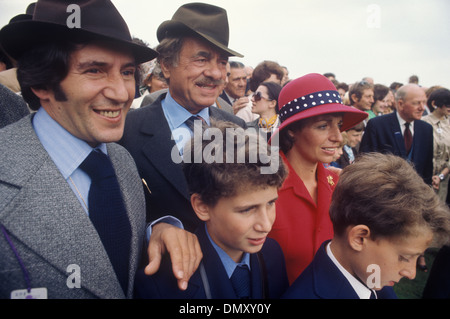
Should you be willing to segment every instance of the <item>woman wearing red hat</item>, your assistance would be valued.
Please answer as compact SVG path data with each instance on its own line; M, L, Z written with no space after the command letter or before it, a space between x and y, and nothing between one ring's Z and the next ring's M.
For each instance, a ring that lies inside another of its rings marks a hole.
M367 113L342 104L341 97L332 82L320 74L309 74L290 82L281 91L279 99L279 112L281 125L271 138L270 143L275 146L279 143L281 155L289 170L289 175L279 192L279 197L276 204L277 210L277 217L271 232L269 236L277 240L284 252L289 280L291 284L312 260L315 253L322 242L333 237L333 231L328 211L330 206L332 193L338 180L338 176L324 167L323 163L330 163L342 140L341 132L353 127L367 117Z

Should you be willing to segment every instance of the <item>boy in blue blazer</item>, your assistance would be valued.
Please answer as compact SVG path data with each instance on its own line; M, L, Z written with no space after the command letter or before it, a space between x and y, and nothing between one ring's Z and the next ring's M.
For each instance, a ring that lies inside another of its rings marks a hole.
M136 276L135 298L194 299L250 299L279 298L286 290L289 284L285 267L284 256L277 242L267 236L275 219L275 205L278 189L282 185L287 173L277 151L272 152L265 141L255 132L248 132L229 122L217 122L205 131L209 138L197 139L195 129L200 129L201 125L194 128L194 137L185 148L183 169L191 195L191 204L198 218L203 221L196 232L203 254L203 259L198 269L191 278L186 291L179 290L171 272L172 267L168 258L163 260L159 272L152 276L146 276L142 271ZM202 159L198 160L199 153Z
M364 154L354 163L343 170L333 195L330 211L330 216L333 224L334 236L331 241L325 241L316 254L313 261L296 280L282 297L288 299L299 298L322 299L396 299L392 286L403 277L411 279L415 278L417 258L432 244L437 244L448 239L450 219L448 209L439 199L431 188L426 185L409 163L397 156L378 153Z

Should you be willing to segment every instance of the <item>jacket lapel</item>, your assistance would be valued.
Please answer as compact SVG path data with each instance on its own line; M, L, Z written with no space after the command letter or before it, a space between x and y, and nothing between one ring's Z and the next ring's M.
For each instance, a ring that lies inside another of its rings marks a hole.
M41 257L49 264L57 269L67 278L70 274L67 270L68 265L77 264L81 271L81 286L102 298L116 298L123 295L120 286L98 235L96 231L72 190L42 146L34 132L30 121L21 128L26 137L22 137L18 148L12 150L11 157L23 156L33 159L28 161L17 161L14 171L17 175L11 176L5 176L5 181L15 187L15 193L10 195L11 200L1 209L0 221L6 228L8 232Z
M204 227L204 224L202 223L196 233L203 252L203 262L207 271L207 276L211 293L213 299L233 299L237 298L231 283L229 279L225 269L217 253L207 237Z
M396 147L400 154L399 155L404 158L407 156L404 141L402 129L400 127L397 117L396 112L392 112L389 119L389 124L391 127L390 131L393 132L394 136L394 140Z
M161 101L165 96L164 94L151 106L152 112L145 113L146 118L142 122L143 124L140 128L140 133L146 136L145 141L146 141L142 146L142 150L145 156L148 160L188 201L189 197L186 181L181 168L181 164L175 163L172 157L176 158L177 162L181 162L180 156L166 119L162 110Z
M359 299L358 296L342 273L338 269L327 255L326 250L326 246L330 241L326 241L318 250L311 266L313 267L313 276L314 288L317 295L325 299Z
M132 289L135 275L138 263L141 253L145 229L145 200L142 186L137 171L131 170L136 168L131 165L132 159L130 155L124 150L121 152L116 151L115 149L123 147L114 144L107 144L109 156L113 164L120 187L122 192L123 198L131 228L132 234L131 240L130 263L129 272L128 297L131 297L133 293ZM127 154L128 158L119 154Z

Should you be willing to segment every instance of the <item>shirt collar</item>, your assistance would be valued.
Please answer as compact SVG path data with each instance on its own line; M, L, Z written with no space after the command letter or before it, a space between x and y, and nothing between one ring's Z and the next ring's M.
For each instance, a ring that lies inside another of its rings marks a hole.
M436 125L440 122L448 121L448 117L446 116L445 115L443 120L442 120L437 117L434 113L431 113L425 117L429 120L430 124L431 123L435 125Z
M162 102L162 107L166 118L172 131L177 128L178 128L189 118L194 115L188 111L182 106L175 101L171 95L169 90L167 93L165 98ZM201 116L205 120L208 125L210 125L209 108L205 108L195 115Z
M333 254L330 247L331 242L329 243L328 243L326 247L327 255L338 268L348 281L359 297L361 299L370 299L370 297L372 290L363 284L356 278L347 271L338 261ZM374 291L375 295L376 297L376 293Z
M237 263L221 248L213 241L209 234L205 223L205 229L207 236L220 258L223 264L229 278L231 277L236 267L240 265L247 265L250 270L250 254L245 252L244 253L241 262Z
M43 146L46 150L66 180L73 173L89 154L94 149L84 141L74 136L65 129L48 114L42 106L36 113L33 119L33 126L36 133ZM106 154L107 154L106 144L103 143L96 147Z
M395 112L400 126L400 128L402 132L402 135L404 130L405 129L405 125L406 121L402 118L398 112ZM413 134L414 126L414 121L413 121L411 122L410 123L410 129Z

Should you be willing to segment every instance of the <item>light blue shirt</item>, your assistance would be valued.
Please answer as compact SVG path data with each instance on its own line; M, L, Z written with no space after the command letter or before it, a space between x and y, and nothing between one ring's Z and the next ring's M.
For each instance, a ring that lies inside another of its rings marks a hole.
M88 215L88 196L91 180L87 173L80 169L79 166L94 148L93 148L84 141L74 136L70 133L57 122L41 107L36 113L33 119L33 126L36 133L43 146L79 200ZM101 150L105 154L107 154L106 144L102 143L96 148Z
M185 123L186 120L190 118L193 114L191 113L182 106L175 101L168 90L165 98L161 102L163 111L166 119L168 123L170 129L172 133L172 137L174 140L181 155L184 146L187 141L191 139L193 133ZM210 124L209 108L203 108L199 113L195 114L202 117L209 126Z
M33 126L36 133L43 146L77 197L86 213L89 214L88 209L88 197L91 181L90 176L78 167L94 149L84 141L74 136L70 133L57 122L41 107L36 113L33 119ZM164 216L148 225L146 232L146 239L149 240L152 230L152 226L159 222L165 222L183 229L182 223L174 217L170 216ZM102 143L95 148L107 155L107 148L105 143Z
M221 248L213 241L209 234L205 223L205 228L207 236L220 258L229 278L231 278L232 275L236 267L243 265L247 265L250 270L250 254L246 252L244 252L241 262L237 263Z

